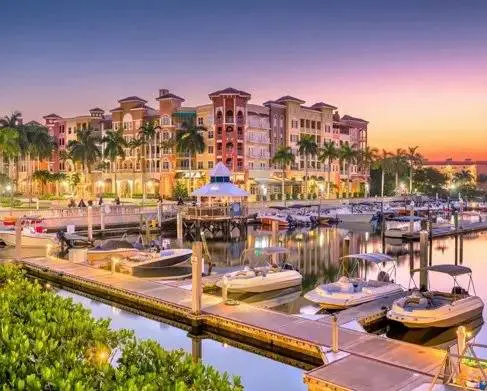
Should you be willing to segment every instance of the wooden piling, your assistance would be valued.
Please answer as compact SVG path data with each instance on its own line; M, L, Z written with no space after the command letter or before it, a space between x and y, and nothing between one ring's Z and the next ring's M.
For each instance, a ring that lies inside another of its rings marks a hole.
M179 209L177 213L176 221L177 229L177 240L178 246L182 247L183 237L183 220L182 211Z
M202 293L202 242L193 242L192 250L193 252L191 260L192 268L192 312L194 315L198 315L201 313Z
M420 269L421 267L420 276L420 288L427 287L428 282L427 278L427 271L423 269L428 266L428 231L424 230L420 230Z
M88 240L92 241L93 239L93 211L92 206L88 206L87 209L87 218L88 230L87 232L88 236Z
M21 258L22 237L22 220L18 217L15 223L15 239L16 237L15 256L16 260L20 260Z

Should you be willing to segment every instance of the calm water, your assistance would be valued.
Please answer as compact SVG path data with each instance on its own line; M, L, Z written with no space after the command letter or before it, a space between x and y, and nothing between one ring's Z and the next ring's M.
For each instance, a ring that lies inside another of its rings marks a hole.
M246 390L252 391L265 390L307 390L302 380L303 370L267 358L211 339L197 340L188 335L186 331L162 322L143 317L65 290L58 290L59 294L64 297L68 297L90 309L95 318L110 318L112 328L117 329L126 328L134 330L137 336L142 339L153 339L157 341L165 348L170 350L177 349L182 349L191 354L196 345L200 343L201 358L204 363L212 365L221 372L225 371L232 375L239 375Z

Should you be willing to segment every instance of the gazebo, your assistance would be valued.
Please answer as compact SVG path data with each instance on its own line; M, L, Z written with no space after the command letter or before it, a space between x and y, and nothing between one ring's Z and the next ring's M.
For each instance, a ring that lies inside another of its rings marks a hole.
M250 193L230 182L231 172L222 162L218 162L210 174L210 183L209 183L194 191L191 195L197 197L198 203L199 205L203 198L207 199L209 205L211 205L215 202L228 204L227 203L236 201L245 202Z

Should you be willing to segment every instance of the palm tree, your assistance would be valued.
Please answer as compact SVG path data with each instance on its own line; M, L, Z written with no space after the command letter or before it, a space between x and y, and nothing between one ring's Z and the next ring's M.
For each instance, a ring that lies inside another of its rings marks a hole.
M331 167L333 160L338 157L338 150L334 142L330 140L324 142L323 148L320 149L319 153L318 160L324 164L324 166L326 162L327 168L327 198L330 199L331 183Z
M371 146L366 146L365 148L360 150L358 154L358 163L363 171L364 174L367 175L367 180L368 188L366 188L366 196L368 196L368 189L370 189L370 167L374 164L378 157L378 149L369 147Z
M346 178L347 184L347 198L351 197L350 196L351 190L351 180L350 182L351 174L351 168L352 164L357 164L358 152L353 145L352 147L347 141L346 143L342 144L338 152L340 161L347 165L347 180Z
M147 121L140 127L138 133L137 137L131 140L129 147L133 150L138 150L137 160L140 161L141 167L141 176L142 198L142 206L144 205L146 198L146 191L145 180L146 166L147 150L154 138L158 129L160 129L160 126L158 126L156 121Z
M45 186L46 188L47 183L51 181L51 173L47 170L36 170L36 171L32 173L32 180L37 181L39 181L41 185L41 193L43 193Z
M125 159L126 154L124 149L128 147L127 140L123 137L124 133L123 129L115 130L109 130L106 131L105 137L101 140L104 144L104 155L111 161L112 170L114 174L115 190L115 196L118 197L117 175L117 171L116 162L118 158Z
M420 146L415 146L413 147L408 147L405 156L408 162L409 166L409 192L412 193L413 189L413 173L415 166L419 165L424 161L423 156L419 153L417 151L419 147Z
M402 174L405 169L407 165L406 156L406 152L403 148L398 148L395 153L391 154L390 161L391 167L394 171L395 175L395 188L397 189L399 186L399 175Z
M11 169L10 162L17 157L20 153L20 148L18 140L19 136L17 130L13 128L8 127L0 128L0 155L1 173L4 173L4 162L5 160L9 162L8 171L7 173L10 174Z
M381 153L378 155L378 159L374 162L374 167L379 168L380 168L381 172L381 197L385 197L384 196L385 172L389 170L390 168L390 157L392 154L384 149L382 149Z
M471 183L475 181L475 178L471 171L469 170L462 169L461 171L455 173L453 177L453 181L462 185Z
M305 164L305 199L309 198L308 197L308 160L309 156L318 154L318 146L313 135L309 135L303 134L300 139L297 143L298 147L298 151L300 155L304 156Z
M81 163L84 171L84 177L83 196L87 184L87 180L91 171L91 167L102 155L99 144L101 143L101 138L93 133L93 129L81 129L77 131L77 140L70 140L67 146L68 153L72 161ZM91 182L89 186L91 191Z
M273 157L272 162L281 166L282 170L282 178L281 186L283 205L286 206L285 183L285 171L286 167L294 161L294 156L290 147L280 146Z
M14 111L8 117L7 115L0 119L0 127L2 128L6 127L7 128L16 128L21 125L22 118L22 114L18 111Z
M206 127L190 125L178 130L175 143L176 145L176 151L180 153L189 153L189 171L190 181L188 181L188 194L192 193L191 192L192 182L192 160L196 153L203 153L205 148L205 143L204 138L202 134L203 131L206 131Z
M61 172L56 172L58 173L52 173L50 176L50 182L54 182L55 184L56 192L56 196L59 196L59 183L63 181L67 178L66 174Z

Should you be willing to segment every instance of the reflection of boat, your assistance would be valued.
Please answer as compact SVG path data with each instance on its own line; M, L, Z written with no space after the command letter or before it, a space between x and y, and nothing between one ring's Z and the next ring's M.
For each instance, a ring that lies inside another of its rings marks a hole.
M87 249L87 260L90 262L94 262L108 260L112 257L123 258L127 258L136 255L139 251L133 244L126 240L122 239L108 239L99 245L93 248Z
M249 292L256 293L265 292L297 286L301 285L302 278L301 274L290 265L284 263L279 265L270 261L267 265L258 267L244 266L244 268L235 272L227 273L215 284L222 288L226 282L229 292ZM277 258L279 254L288 252L287 248L279 247L271 247L273 248L255 249L254 250L262 251L264 255L268 257ZM246 255L242 254L243 258Z
M412 329L397 323L388 325L386 336L389 338L400 340L405 342L445 349L454 345L457 341L457 327L443 328L428 328L420 329L418 328ZM474 337L480 330L484 322L482 316L475 318L464 324L467 330L471 333L470 337Z
M413 328L440 327L451 327L465 322L481 315L484 304L480 297L476 296L470 296L468 291L471 285L475 293L470 267L456 265L435 265L420 269L414 269L411 273L420 272L437 272L447 274L453 278L454 284L451 292L427 291L414 290L409 296L396 300L393 304L391 309L387 314L388 319L399 322L408 327ZM465 274L469 274L469 283L467 291L458 284L457 277Z
M59 247L59 242L55 233L46 233L44 228L38 225L42 219L32 218L25 219L24 217L23 222L24 226L22 227L21 234L21 247L45 247L46 245L50 245L54 247ZM0 231L0 241L9 246L16 246L16 234L15 229L5 229Z
M351 255L340 258L340 277L338 281L321 285L306 294L305 298L313 302L320 304L322 308L333 309L342 309L375 300L379 298L391 295L402 291L402 287L394 282L393 277L395 277L395 259L387 255L380 253L365 253ZM376 265L380 268L377 280L367 280L363 278L352 277L357 269L359 260ZM350 272L344 273L344 261L349 259L356 260L353 264ZM388 270L384 270L387 264L392 265Z

